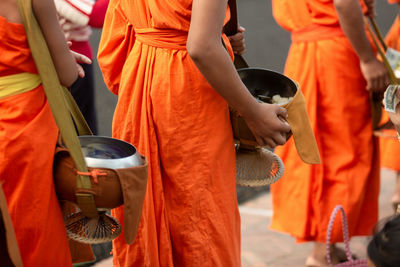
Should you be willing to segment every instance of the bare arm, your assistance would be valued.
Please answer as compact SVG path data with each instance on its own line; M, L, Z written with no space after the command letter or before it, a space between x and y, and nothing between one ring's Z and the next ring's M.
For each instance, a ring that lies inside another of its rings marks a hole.
M46 42L48 46L61 84L68 87L78 78L78 71L75 60L70 51L67 44L63 33L59 24L56 11L53 0L32 0L33 10L44 35Z
M211 85L220 95L226 99L230 106L237 110L243 117L255 136L259 144L274 147L279 144L285 144L285 135L290 129L287 123L282 121L278 116L286 117L286 110L276 105L264 104L258 103L250 93L242 82L233 64L231 59L223 46L221 40L221 35L227 4L227 0L194 0L192 7L192 15L187 44L187 49L190 56L200 71Z
M384 66L376 57L365 32L363 16L360 4L358 0L334 0L335 8L336 8L340 24L345 34L350 41L360 60L360 65L363 75L367 82L367 89L375 91L384 91L389 82L387 71ZM374 4L368 3L372 6Z

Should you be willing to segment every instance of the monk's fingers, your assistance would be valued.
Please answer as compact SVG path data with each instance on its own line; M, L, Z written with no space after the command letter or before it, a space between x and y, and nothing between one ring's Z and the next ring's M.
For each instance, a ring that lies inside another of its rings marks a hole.
M271 138L263 138L263 141L264 145L262 146L266 146L270 148L275 148L277 145L273 139Z
M265 146L267 145L264 140L261 136L255 136L256 141L259 146Z
M378 91L384 91L387 87L389 84L389 80L387 75L383 76L382 75L379 79L378 84L379 87Z
M291 130L291 128L289 124L286 120L281 117L279 117L281 121L282 122L280 126L281 128L280 132L285 134L290 132Z
M78 69L78 73L79 77L84 78L85 74L84 70L82 66L80 64L76 63L77 69Z
M241 55L245 53L246 51L246 47L244 46L239 46L237 47L233 47L233 50L235 54Z
M245 48L246 45L245 44L244 40L239 41L233 42L232 41L231 45L233 49Z
M276 113L279 118L281 117L281 118L285 119L289 116L288 115L287 109L282 107L278 105L276 105Z
M71 50L70 51L72 54L75 60L86 64L92 64L92 61L87 57L82 54L75 52Z
M377 82L377 90L378 92L382 92L386 90L387 87L390 83L389 79L387 75L379 77L378 81Z
M228 37L231 42L237 42L243 40L244 40L244 34L243 32L239 32L233 35Z
M282 132L278 132L274 134L273 139L274 143L277 145L282 145L286 143L286 133Z
M389 83L388 79L384 76L379 76L377 77L372 78L368 81L367 88L367 89L376 92L380 92L384 91Z

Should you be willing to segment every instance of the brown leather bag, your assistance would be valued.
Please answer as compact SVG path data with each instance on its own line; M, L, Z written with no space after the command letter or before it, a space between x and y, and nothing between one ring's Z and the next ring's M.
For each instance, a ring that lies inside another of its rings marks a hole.
M138 228L147 185L147 177L148 165L146 159L142 157L144 164L136 167L118 169L96 168L88 168L88 173L92 174L90 177L91 189L78 188L76 181L76 170L75 164L67 149L60 146L56 149L54 165L54 174L56 190L58 196L60 200L65 200L77 204L77 194L82 193L88 193L93 195L96 207L110 209L124 205L124 221L123 221L125 241L130 244L134 241Z

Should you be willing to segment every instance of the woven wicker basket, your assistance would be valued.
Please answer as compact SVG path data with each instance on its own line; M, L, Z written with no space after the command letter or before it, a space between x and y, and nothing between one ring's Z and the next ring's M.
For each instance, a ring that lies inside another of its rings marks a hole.
M257 148L253 150L241 150L238 145L236 148L237 153L236 154L236 181L238 185L243 186L253 187L264 186L271 184L275 182L281 178L284 172L284 167L283 163L279 157L275 154L267 149L263 148Z
M239 113L230 108L230 116L234 137L237 143L236 150L237 184L243 186L255 187L268 185L275 182L282 177L284 170L284 166L281 159L271 151L266 148L259 147L254 136L248 127L246 123ZM272 99L273 95L278 95L282 97L293 97L296 93L298 89L296 83L287 77L279 73L270 70L259 68L244 68L238 70L239 76L251 94L260 101L269 103L268 99ZM286 136L289 140L291 133Z

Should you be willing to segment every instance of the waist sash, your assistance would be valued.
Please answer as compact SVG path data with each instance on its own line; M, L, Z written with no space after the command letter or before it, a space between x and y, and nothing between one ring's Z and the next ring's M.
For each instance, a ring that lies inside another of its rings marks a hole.
M21 73L10 75L0 77L0 99L2 99L14 95L23 93L34 89L40 85L42 81L39 75L26 72Z
M335 25L325 25L315 24L311 24L299 30L292 32L291 36L292 40L292 42L302 42L322 40L331 39L335 37L342 36L346 36L340 27L341 26Z
M163 48L182 50L186 50L186 43L188 34L186 31L182 31L167 29L143 28L138 29L134 29L135 33L136 40L144 44L156 47Z

